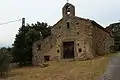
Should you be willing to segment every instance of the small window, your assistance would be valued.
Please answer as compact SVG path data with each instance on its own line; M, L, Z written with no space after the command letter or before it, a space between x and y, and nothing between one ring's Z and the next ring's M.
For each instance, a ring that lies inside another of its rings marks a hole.
M37 46L38 50L41 50L41 45L39 45Z
M69 28L70 27L70 23L68 21L67 23L67 28Z
M119 43L115 43L115 45L119 45Z
M62 26L59 26L59 30L61 27Z
M79 32L77 32L77 35L79 35Z
M61 51L57 50L57 54L58 53Z
M81 48L80 47L79 52L82 52Z
M46 61L50 61L50 56L44 56L44 60Z
M77 25L79 25L78 21L76 24Z

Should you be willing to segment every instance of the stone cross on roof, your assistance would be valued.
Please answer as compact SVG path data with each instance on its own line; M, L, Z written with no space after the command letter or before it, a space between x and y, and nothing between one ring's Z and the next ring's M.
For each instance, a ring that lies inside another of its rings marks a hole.
M67 4L69 1L70 0L67 0Z

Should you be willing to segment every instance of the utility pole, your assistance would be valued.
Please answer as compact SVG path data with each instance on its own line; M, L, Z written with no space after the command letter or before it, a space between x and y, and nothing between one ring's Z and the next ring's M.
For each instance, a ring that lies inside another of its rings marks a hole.
M22 18L22 27L26 26L25 25L25 18Z
M25 23L25 18L22 18L22 27L21 27L23 35L25 35L25 29L24 31Z

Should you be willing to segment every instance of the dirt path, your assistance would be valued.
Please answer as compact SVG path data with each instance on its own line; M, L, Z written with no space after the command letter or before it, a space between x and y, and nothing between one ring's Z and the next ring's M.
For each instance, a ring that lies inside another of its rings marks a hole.
M108 67L106 71L102 77L101 76L100 80L120 80L120 52L112 58L110 59Z

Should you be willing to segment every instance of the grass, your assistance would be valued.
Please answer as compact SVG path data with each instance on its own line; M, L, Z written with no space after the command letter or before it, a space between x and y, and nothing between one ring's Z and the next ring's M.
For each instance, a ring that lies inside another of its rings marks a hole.
M9 73L9 76L7 80L98 80L98 79L104 72L108 64L110 57L111 59L111 54L109 55L107 55L103 57L91 60L83 61L53 61L49 62L49 66L44 68L36 67L26 67L22 68L14 69Z

